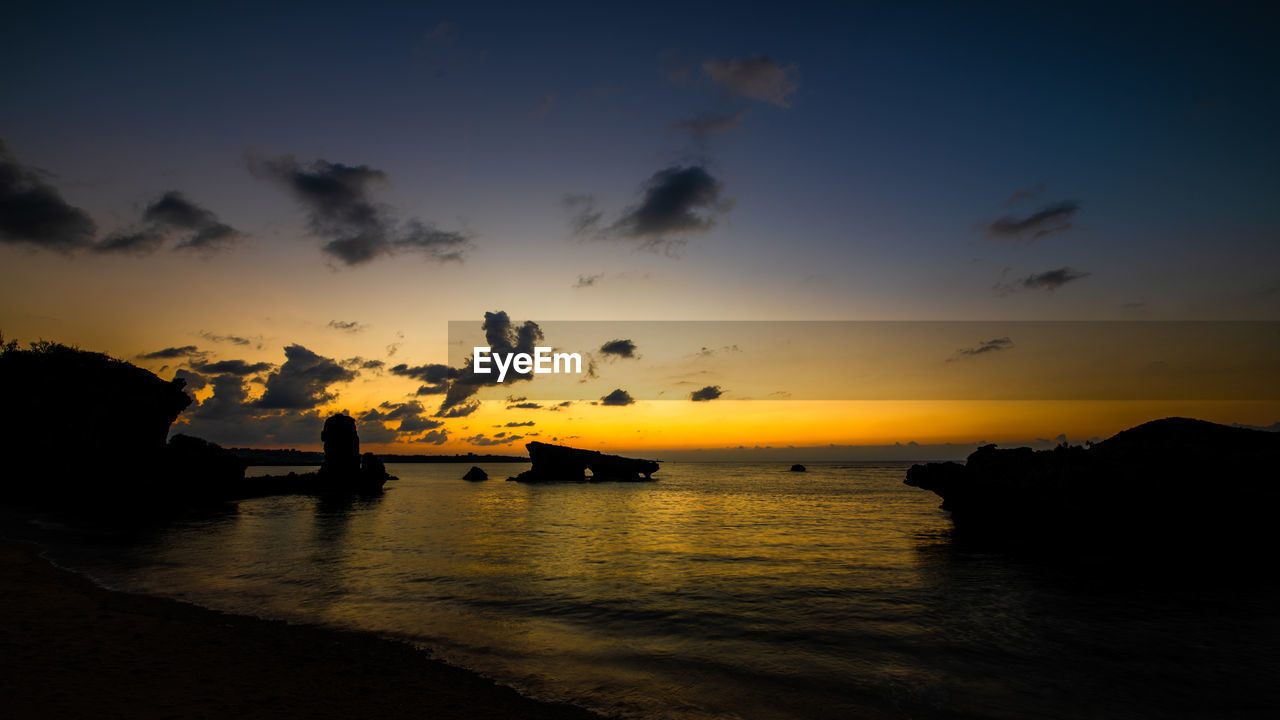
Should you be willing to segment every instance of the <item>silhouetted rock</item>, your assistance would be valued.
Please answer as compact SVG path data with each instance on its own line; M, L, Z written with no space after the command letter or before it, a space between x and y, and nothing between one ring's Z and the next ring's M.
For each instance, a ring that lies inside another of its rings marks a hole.
M335 414L326 420L321 435L324 452L324 458L320 473L343 477L353 477L359 473L361 464L359 440L355 420L347 415Z
M801 464L793 464L790 469L790 472L806 472L806 467Z
M243 481L246 465L243 460L216 444L199 438L177 433L169 441L165 455L167 468L175 482L190 485L194 493L216 497L222 497L238 492Z
M463 477L464 480L472 482L487 481L488 477L487 473L482 469L476 466L472 466Z
M532 468L510 479L521 482L555 482L650 481L652 473L660 469L657 461L628 458L599 452L530 441L526 446L532 462ZM587 470L591 470L591 476L586 475Z
M170 423L193 401L183 390L183 380L165 381L146 370L104 354L84 351L43 341L23 350L10 343L0 354L0 414L5 420L0 436L0 455L4 464L2 490L4 499L49 499L67 503L92 503L110 501L171 485L165 450Z
M970 531L997 538L1046 540L1055 543L1132 541L1161 543L1174 539L1207 544L1259 535L1270 548L1276 544L1262 528L1269 528L1280 490L1276 479L1280 461L1280 434L1178 418L1154 421L1122 432L1090 448L1063 445L1052 450L1002 449L987 444L970 455L966 463L932 463L911 466L905 484L930 490L942 497L958 531Z

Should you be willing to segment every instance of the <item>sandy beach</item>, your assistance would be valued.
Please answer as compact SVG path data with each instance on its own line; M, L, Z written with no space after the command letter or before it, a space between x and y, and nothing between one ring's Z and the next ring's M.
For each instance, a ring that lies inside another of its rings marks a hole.
M104 590L81 576L58 569L39 556L33 546L7 541L0 542L0 715L9 718L361 718L532 718L585 720L599 717L574 707L537 702L467 671L434 660L410 646L371 635L229 615L173 601Z

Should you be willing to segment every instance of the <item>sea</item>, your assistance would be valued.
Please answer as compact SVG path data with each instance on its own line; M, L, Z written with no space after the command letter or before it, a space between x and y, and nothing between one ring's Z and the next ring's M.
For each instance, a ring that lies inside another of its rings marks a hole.
M958 539L935 494L903 485L907 463L813 463L801 474L787 464L663 463L656 482L529 485L503 481L528 464L485 464L489 482L463 482L467 464L397 464L382 496L361 498L273 497L251 500L126 532L104 525L36 520L49 557L111 588L166 597L229 612L372 632L413 644L432 656L475 671L536 698L564 701L620 718L807 720L858 718L1029 718L1280 717L1280 594L1274 562L1090 554L1045 556L1031 548L972 546ZM286 472L291 468L250 468L250 475Z

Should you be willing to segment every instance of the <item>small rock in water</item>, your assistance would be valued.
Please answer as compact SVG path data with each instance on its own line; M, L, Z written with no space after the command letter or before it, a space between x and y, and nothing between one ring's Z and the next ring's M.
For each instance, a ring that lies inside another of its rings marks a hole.
M487 473L482 469L476 466L472 466L463 477L464 480L472 482L484 481L488 479Z
M791 472L806 472L806 467L801 464L793 464L790 469Z

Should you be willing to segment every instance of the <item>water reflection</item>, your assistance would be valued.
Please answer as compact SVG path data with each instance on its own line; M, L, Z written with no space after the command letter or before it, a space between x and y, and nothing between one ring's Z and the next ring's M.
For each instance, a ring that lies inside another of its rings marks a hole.
M436 653L541 696L584 703L608 712L643 717L817 718L1048 715L1067 717L1178 714L1182 708L1241 710L1275 696L1260 680L1276 667L1276 593L1121 581L1091 566L1065 566L960 542L932 495L902 486L903 465L812 466L803 476L772 466L668 464L659 483L529 486L498 481L464 483L454 465L399 465L384 497L367 498L270 498L241 503L238 512L183 522L154 537L93 558L97 570L124 585L162 594L178 592L218 608L390 633L428 644ZM502 478L521 469L494 465L483 469ZM1222 700L1211 683L1241 691Z

